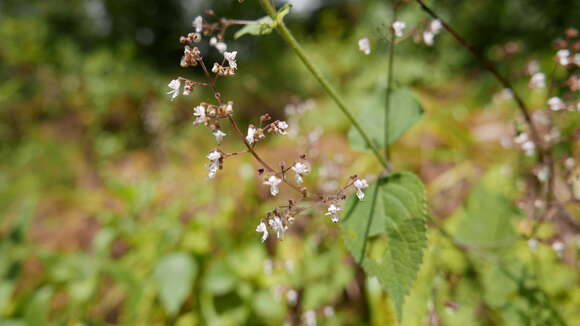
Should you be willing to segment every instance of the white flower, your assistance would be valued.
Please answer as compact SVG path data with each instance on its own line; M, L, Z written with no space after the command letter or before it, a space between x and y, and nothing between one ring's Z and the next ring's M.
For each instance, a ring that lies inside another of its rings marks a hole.
M423 35L423 39L426 45L431 46L434 44L434 39L435 35L433 32L429 31L424 31L422 35Z
M305 312L302 317L303 317L304 324L307 326L317 326L316 313L314 310L309 310Z
M576 53L573 58L574 64L578 66L580 66L580 53Z
M562 49L558 51L557 50L558 63L563 66L567 66L570 62L570 51L566 49Z
M558 97L553 97L548 100L548 104L551 110L556 111L558 111L565 108L565 105L563 101Z
M274 264L272 260L270 259L266 259L268 260L265 260L263 265L264 273L267 274L272 274L274 266ZM265 239L263 234L263 238L262 242L264 242L267 237L267 231L265 223L261 222L256 229L256 232L266 232L266 234Z
M356 189L356 196L360 199L358 200L363 200L365 196L363 190L369 187L367 180L363 179L356 179L353 184Z
M537 249L538 243L539 242L535 239L529 239L527 242L528 245L531 250L533 250Z
M173 79L168 85L168 86L171 90L166 93L169 94L170 94L172 100L176 98L179 95L181 83L179 79Z
M540 68L539 62L536 60L532 60L528 63L527 67L527 71L529 75L539 72Z
M370 39L369 41L368 37L364 37L360 39L359 38L358 44L360 52L361 50L365 55L369 55L371 52L370 43Z
M193 121L194 126L196 124L205 123L206 120L205 107L201 105L194 107L194 112L193 114L196 118L194 122Z
M217 42L217 44L215 46L217 50L221 53L224 53L227 49L227 44L223 42Z
M332 204L328 207L327 212L325 215L330 215L331 217L331 221L334 223L338 223L339 219L338 214L338 212L342 209L333 204Z
M220 53L224 53L227 49L227 44L218 40L216 37L211 37L209 43L210 46L214 46Z
M565 249L565 247L564 243L560 242L561 241L557 241L552 244L553 249L559 254Z
M213 150L215 151L208 153L207 157L210 161L210 163L206 166L209 170L208 174L208 178L210 179L214 178L219 168L219 160L222 158L221 153L216 150Z
M276 233L277 238L279 239L283 238L284 234L284 232L288 229L284 225L281 218L276 216L275 216L269 220L269 225Z
M223 140L223 137L228 135L219 129L215 129L212 134L214 135L218 144Z
M291 289L286 293L286 297L289 304L293 306L296 305L298 297L298 294L296 290L292 289Z
M436 19L431 21L429 27L432 33L433 32L435 34L439 33L440 31L443 27L442 22L438 19Z
M515 138L515 142L521 146L521 147L525 152L527 156L531 156L534 155L535 151L535 143L529 139L529 137L527 133L524 132L520 134Z
M247 133L246 140L250 145L254 143L255 139L254 136L255 138L256 129L253 125L249 125Z
M532 88L544 88L546 85L545 79L545 75L544 73L536 72L532 77L529 83L529 87Z
M202 16L198 16L193 20L193 24L192 24L195 29L196 32L198 33L202 32L203 26L203 20Z
M256 230L256 232L262 233L261 242L265 242L269 235L266 225L262 220L257 227ZM271 268L270 269L271 271Z
M232 103L231 101L227 103L225 107L225 112L228 116L229 115L233 113L233 101Z
M535 151L535 143L531 141L526 141L526 142L522 144L522 148L525 152L527 156L531 156L534 155Z
M283 121L278 121L276 124L277 128L277 132L282 135L286 135L288 127L289 127L287 122Z
M401 21L395 21L392 25L392 27L397 37L401 37L403 36L405 27L406 27L406 23Z
M300 184L303 182L303 178L302 178L304 174L309 174L310 170L308 165L301 162L297 162L292 166L292 170L296 173L295 178L297 183Z
M545 182L547 181L550 174L550 171L548 167L546 166L542 166L542 167L536 170L535 173L536 176L540 182Z
M573 157L568 157L564 162L564 166L565 164L566 168L571 169L575 166L575 161Z
M529 137L527 133L525 132L523 132L519 134L514 140L517 144L523 144L529 140Z
M271 175L268 179L268 180L262 183L265 185L269 185L270 187L270 192L272 196L276 196L279 192L279 190L278 186L282 181L282 180L274 175Z
M228 62L230 67L234 69L237 69L237 65L236 60L237 51L234 51L230 52L224 52L224 57Z
M332 306L328 305L324 307L323 311L324 315L328 318L332 317L335 313L334 308Z

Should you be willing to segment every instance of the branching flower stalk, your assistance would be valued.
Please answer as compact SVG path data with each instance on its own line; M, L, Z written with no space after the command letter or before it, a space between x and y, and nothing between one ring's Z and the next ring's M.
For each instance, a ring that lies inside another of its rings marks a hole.
M327 214L334 223L339 223L340 202L346 199L352 190L360 200L364 200L364 189L368 188L368 182L355 175L351 176L346 185L333 194L325 196L309 190L303 186L303 176L310 173L310 166L306 160L306 155L302 155L289 166L282 161L277 169L264 160L256 150L256 144L269 134L287 135L289 126L287 122L278 120L273 121L269 114L262 115L257 126L250 124L246 136L233 116L234 103L223 99L216 82L221 77L234 76L238 68L236 59L237 51L226 52L227 46L223 41L224 33L227 27L233 25L246 25L247 21L220 19L218 23L208 23L199 15L193 22L194 32L180 38L180 42L184 45L184 54L181 60L181 67L200 67L206 79L204 82L193 81L183 77L176 78L168 84L169 94L173 100L181 93L185 96L190 95L195 87L206 87L210 89L216 102L215 104L203 102L194 108L194 125L205 125L211 129L218 146L207 155L208 178L213 179L223 167L225 160L231 157L249 153L261 167L258 171L258 175L264 178L263 185L269 186L270 194L274 197L280 193L280 184L284 183L301 195L299 198L289 200L287 205L281 205L266 214L266 219L259 222L255 232L262 233L262 241L266 241L269 235L269 230L273 231L280 240L298 214L322 204L327 205ZM226 152L219 147L226 133L221 130L220 120L227 120L236 135L244 145L247 150L234 152ZM204 36L210 38L209 45L215 47L224 57L221 62L215 62L210 71L200 50L195 44L201 42ZM293 173L296 184L288 179ZM304 202L311 202L310 206L300 206Z
M543 143L527 107L522 99L514 89L510 81L499 72L493 63L486 58L481 54L455 31L455 30L444 21L429 7L425 4L423 0L416 0L423 10L433 18L439 21L444 29L448 31L456 41L469 51L488 71L493 74L498 81L508 90L510 91L513 98L529 129L537 149L538 154L540 161L544 160L544 156L542 144Z
M547 218L552 208L563 210L563 206L554 196L554 188L556 173L553 149L554 135L558 138L559 132L554 129L552 118L555 112L567 110L580 110L580 104L571 105L552 95L554 88L554 78L557 67L561 66L565 68L576 66L580 66L580 54L572 55L572 51L564 45L558 48L556 55L556 63L550 75L550 83L546 94L548 107L547 114L548 133L543 139L540 133L532 115L522 99L513 88L511 82L501 74L492 62L487 59L465 40L450 26L441 20L437 14L422 0L416 0L422 9L433 18L439 20L441 24L454 38L457 42L465 48L508 90L515 101L531 135L531 140L526 133L522 133L516 138L516 142L530 155L537 151L539 165L534 173L538 178L542 187L540 195L544 200L537 199L533 201L531 212L533 223L531 231L524 237L533 242L540 226ZM546 74L534 70L528 87L533 88L546 88ZM574 29L569 29L566 36L572 39L578 36L578 31ZM568 85L573 92L578 86Z

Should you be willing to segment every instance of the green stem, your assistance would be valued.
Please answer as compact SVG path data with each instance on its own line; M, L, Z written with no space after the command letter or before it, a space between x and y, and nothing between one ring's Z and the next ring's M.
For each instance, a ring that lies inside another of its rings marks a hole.
M393 27L389 27L390 35L390 39L388 55L388 62L387 83L385 103L385 112L384 133L385 155L385 159L390 162L390 157L389 134L388 136L389 130L390 104L392 90L393 76L393 69L394 55L396 36L392 28ZM393 21L396 21L396 6L393 9Z
M275 9L269 0L259 0L263 8L276 24L276 29L284 41L289 45L304 64L334 101L338 107L348 119L359 133L368 147L369 147L379 162L385 169L390 170L389 164L381 154L379 150L371 140L362 127L349 111L345 103L336 90L322 74L314 64L307 56L305 52L281 19L278 19L276 10Z

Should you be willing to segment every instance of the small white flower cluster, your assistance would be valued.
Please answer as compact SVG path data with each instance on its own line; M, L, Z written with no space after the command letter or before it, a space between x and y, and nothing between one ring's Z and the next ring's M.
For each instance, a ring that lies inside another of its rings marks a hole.
M180 62L180 66L184 68L190 67L194 67L198 65L198 62L201 58L201 53L198 47L192 47L189 45L185 45L184 49L184 53L182 57Z
M558 97L551 97L548 101L547 103L551 111L558 111L562 110L566 108L566 104Z
M181 90L181 86L182 80L184 83L183 91L182 95L186 96L190 95L193 90L193 87L197 84L194 82L181 77L178 78L170 81L169 85L167 86L171 89L166 93L170 95L171 95L171 100L174 100L179 94Z
M168 86L170 89L171 90L166 93L170 95L172 100L174 99L179 95L180 91L181 83L179 79L174 79L173 81L172 79L168 85Z
M224 58L227 62L228 60L228 66L226 67L216 62L212 68L212 72L218 74L216 75L225 76L230 76L234 75L237 69L237 64L236 59L237 51L234 51L230 52L223 52Z
M556 57L557 55L557 60L560 65L565 66L569 65L571 62L571 54L569 50L567 49L562 49L558 51L557 50Z
M567 49L561 49L557 51L556 55L558 64L559 64L565 67L569 65L573 64L577 66L580 66L580 53L575 53L577 54L572 55L571 51Z
M262 233L261 241L264 242L268 239L269 235L268 227L274 232L276 233L276 237L280 240L283 239L284 235L288 228L287 223L291 222L287 219L285 222L281 216L273 215L267 219L267 225L265 221L261 221L256 228L256 232Z
M520 145L521 149L525 152L527 156L531 156L535 154L536 147L535 143L531 140L529 136L526 132L521 132L515 139L515 143L519 145Z
M265 133L268 132L274 134L287 135L287 130L289 127L288 123L284 121L277 120L263 127L256 128L252 123L248 127L247 134L245 138L247 143L250 145L252 145L258 141L265 138ZM261 119L262 122L266 121L270 119L269 115L264 115Z
M295 172L295 177L296 183L301 184L303 183L303 175L311 173L310 172L310 168L308 164L301 162L296 162L292 167L291 169Z
M537 72L533 74L531 78L528 86L533 89L541 89L546 87L546 78L545 74L540 72Z
M226 118L233 113L233 102L230 101L221 105L215 105L203 102L194 108L194 113L195 119L193 123L195 125L199 124L203 124L207 126L211 124L215 125L217 124L217 120L221 119Z
M210 37L209 45L215 47L220 53L224 53L227 49L227 44L222 41L219 41L217 37L212 37L211 39Z
M352 185L354 186L358 199L362 201L365 196L364 190L369 187L368 183L366 179L361 179L355 176ZM339 218L339 212L342 209L335 203L331 203L328 207L325 215L330 216L332 223L338 223L340 219Z
M548 166L543 165L534 169L534 173L540 182L545 182L548 180L550 173Z
M279 184L283 181L275 175L272 175L268 177L266 181L263 182L264 185L266 185L270 186L270 192L272 196L277 196L277 195L279 192Z
M423 32L422 36L424 41L426 45L431 46L434 44L434 40L436 35L442 30L443 26L442 22L440 20L436 19L430 22L428 28Z
M223 161L223 157L222 153L218 150L214 150L207 155L207 157L210 161L211 162L205 166L208 168L208 178L210 179L214 178L217 173L218 169L222 168Z
M356 190L356 195L361 201L364 199L365 195L363 191L365 189L369 187L367 180L363 179L359 179L357 178L354 182L353 184Z
M363 52L365 55L369 55L371 52L370 42L369 38L365 36L358 41L359 50Z
M339 221L339 219L338 212L342 209L334 204L332 204L328 207L327 212L325 215L329 215L331 217L331 221L334 223L338 223Z
M392 23L392 27L396 37L401 37L404 35L404 31L406 27L406 23L402 21L396 21Z

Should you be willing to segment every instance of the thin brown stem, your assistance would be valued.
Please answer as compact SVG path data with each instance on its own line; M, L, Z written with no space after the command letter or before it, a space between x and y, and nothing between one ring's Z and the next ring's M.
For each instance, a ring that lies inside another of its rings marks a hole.
M263 168L269 171L269 172L277 174L278 172L273 168L259 156L252 145L248 143L243 134L239 126L230 114L228 120L238 136L242 141L246 147L249 153L261 164ZM212 90L217 101L219 105L223 105L223 102L221 98L221 94L218 90L216 86L215 79L212 77L203 60L201 57L198 61L208 81L209 86ZM309 199L319 199L323 197L315 194L314 198L310 196L299 187L290 182L282 174L282 181L296 191L301 194L304 198Z

